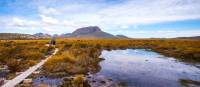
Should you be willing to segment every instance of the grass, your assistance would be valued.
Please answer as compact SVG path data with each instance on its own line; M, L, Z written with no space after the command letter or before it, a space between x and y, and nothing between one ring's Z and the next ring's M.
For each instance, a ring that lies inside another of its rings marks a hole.
M101 51L104 50L126 49L136 49L134 48L141 49L139 48L146 49L150 49L163 55L177 58L181 61L196 63L200 63L200 41L198 40L193 40L173 39L60 39L58 40L57 41L57 46L60 50L58 54L48 61L47 62L44 67L44 70L50 73L63 72L69 74L85 74L90 71L91 72L92 71L93 73L98 72L99 68L99 63L101 59L98 57L101 55Z
M9 70L11 70L11 72L14 72L21 71L25 70L31 66L35 65L37 63L42 59L44 59L45 54L50 50L54 49L50 47L46 47L45 44L49 41L39 40L1 40L0 43L0 64L4 64L8 66Z
M75 43L81 47L88 46L93 46L98 49L100 48L109 50L118 49L136 48L139 48L150 49L163 55L167 56L174 57L183 61L194 62L200 62L200 40L196 40L180 39L127 39L123 40L119 39L82 39L59 39L58 42L59 45L70 46L74 43Z
M191 80L184 79L180 79L179 81L183 86L184 87L196 87L200 86L200 82Z
M42 69L44 74L49 75L75 75L80 74L84 75L88 73L88 72L92 73L96 73L101 69L99 63L103 59L98 57L101 55L102 50L106 50L127 49L150 49L161 54L166 56L173 57L181 61L188 62L196 63L200 63L200 40L177 39L81 39L69 38L67 39L58 39L56 47L59 48L59 52L46 62ZM46 54L54 48L45 47L45 44L48 43L48 40L0 40L0 63L6 64L12 72L20 71L38 63L42 59L43 59L45 54ZM82 77L78 76L77 79L71 80L66 80L63 86L69 85L77 87L79 86L81 87L89 84L84 81Z
M100 60L99 56L101 51L97 49L94 49L94 47L81 47L80 45L74 44L72 46L66 47L61 46L59 53L52 58L48 60L45 64L43 68L45 70L46 74L57 73L63 72L71 75L76 74L86 74L86 73L94 68L96 69ZM96 54L95 56L95 53L99 53L98 55Z
M52 67L51 72L52 71L60 71L58 70L52 70L53 68L54 67L59 67L62 65L66 65L70 66L66 68L68 71L68 68L73 68L75 71L72 70L71 72L75 72L76 70L80 71L82 70L84 71L88 69L83 69L83 67L87 66L87 65L98 61L96 60L92 60L92 58L98 58L101 52L101 50L108 50L134 48L139 48L150 49L163 55L167 56L174 57L182 61L191 62L195 62L199 63L200 61L200 41L198 40L176 39L79 39L69 38L67 39L58 39L57 42L57 47L60 48L58 55L54 56L55 57L51 59L45 64ZM12 71L19 71L35 64L41 60L47 52L54 48L51 48L45 47L45 44L48 43L48 40L0 40L0 63L5 64L7 64L11 70ZM61 63L56 66L51 66L55 62ZM76 68L73 67L75 66ZM64 71L66 70L61 70Z
M65 78L63 84L62 83L61 87L90 87L89 83L86 81L84 76L79 74L80 75L76 75L73 79L67 78Z

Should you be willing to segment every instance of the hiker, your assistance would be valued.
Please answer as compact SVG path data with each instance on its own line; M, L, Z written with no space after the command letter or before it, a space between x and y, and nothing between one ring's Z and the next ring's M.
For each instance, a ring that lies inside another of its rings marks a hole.
M54 46L56 45L56 41L55 38L52 38L50 42L50 47L51 45Z

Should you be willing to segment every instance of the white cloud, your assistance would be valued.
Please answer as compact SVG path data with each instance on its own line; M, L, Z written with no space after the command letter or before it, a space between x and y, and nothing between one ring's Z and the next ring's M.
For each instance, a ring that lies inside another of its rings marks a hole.
M130 27L126 25L122 25L123 26L119 26L121 27L119 28L126 29Z
M153 30L155 31L151 30L141 30L133 32L128 31L124 31L118 32L116 33L122 33L129 36L129 37L140 38L150 38L148 37L155 38L167 38L182 37L186 37L195 36L199 36L200 34L200 29L192 29L190 30L185 30L181 31L173 30Z
M58 25L60 22L58 19L51 17L43 15L40 15L42 22L52 25Z
M43 28L43 30L51 32L51 31L55 31L61 33L68 32L80 27L95 25L99 26L105 30L114 29L116 29L116 31L121 31L121 29L127 29L131 27L129 26L134 26L133 30L134 29L138 29L138 25L154 24L156 23L169 22L187 20L196 19L200 19L200 0L144 0L124 0L123 2L114 4L106 3L103 1L98 1L98 3L87 1L81 0L80 2L74 1L70 3L68 1L68 3L61 1L53 0L43 1L33 0L37 7L38 7L36 15L29 18L24 17L22 18L16 16L9 18L4 17L3 19L0 17L3 20L0 20L1 24L0 25L5 27L38 28ZM30 18L34 18L35 18L38 17L40 18L34 20ZM162 32L158 32L156 33L160 33ZM9 19L11 20L6 20Z
M43 29L47 32L62 32L62 30L58 29L53 28L55 29L53 29L49 27L43 27Z
M48 15L57 15L61 14L59 11L54 8L50 8L42 7L37 8L39 9L39 13L41 14Z
M194 0L156 0L152 1L148 0L131 0L124 3L113 6L111 6L100 11L99 12L104 18L105 21L103 22L108 22L116 25L123 24L127 25L140 24L147 24L164 22L175 21L183 20L194 19L200 18L200 1Z
M27 20L16 17L13 17L11 22L9 21L6 23L4 23L11 26L24 27L30 26L33 27L37 27L41 24L37 21Z
M63 6L52 8L53 7L47 8L42 8L46 10L42 10L41 14L48 15L46 16L50 16L53 14L58 17L56 18L61 18L62 20L66 20L69 22L75 23L78 27L93 25L97 25L107 29L112 28L116 28L118 25L118 29L119 28L125 25L127 26L134 25L140 25L157 23L164 22L179 21L184 20L195 19L199 19L200 17L200 10L199 12L200 6L200 1L194 0L156 0L152 1L148 0L126 0L125 2L111 5L102 3L98 4L85 3L83 4L67 4ZM52 20L52 22L54 21L55 22L57 20Z

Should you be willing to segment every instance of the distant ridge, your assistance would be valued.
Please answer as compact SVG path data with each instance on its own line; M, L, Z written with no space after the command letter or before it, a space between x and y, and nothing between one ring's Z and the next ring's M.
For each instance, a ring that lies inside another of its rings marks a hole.
M50 37L36 36L39 34L34 35L28 34L14 33L0 33L0 39L3 40L17 40L30 39L43 39L50 38Z
M177 39L199 39L200 41L200 36L195 36L191 37L177 37Z
M116 35L116 37L124 39L130 38L124 35Z
M4 40L11 39L34 39L35 37L33 35L27 34L13 33L0 33L0 39L4 39L2 40L6 39Z
M51 35L42 33L37 33L32 36L35 36L37 38L51 38Z

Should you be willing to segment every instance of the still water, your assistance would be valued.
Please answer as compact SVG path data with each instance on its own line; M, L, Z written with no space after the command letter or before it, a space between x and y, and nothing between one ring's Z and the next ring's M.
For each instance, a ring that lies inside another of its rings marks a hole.
M170 57L166 57L159 54L155 52L149 51L142 49L128 49L126 50L121 50L103 51L101 57L103 57L105 60L100 63L101 68L100 72L96 73L97 76L103 76L108 78L112 78L112 80L116 83L123 84L124 86L131 87L181 87L184 85L191 85L189 86L195 85L192 83L199 84L200 78L200 70L197 66L178 61L175 59Z

